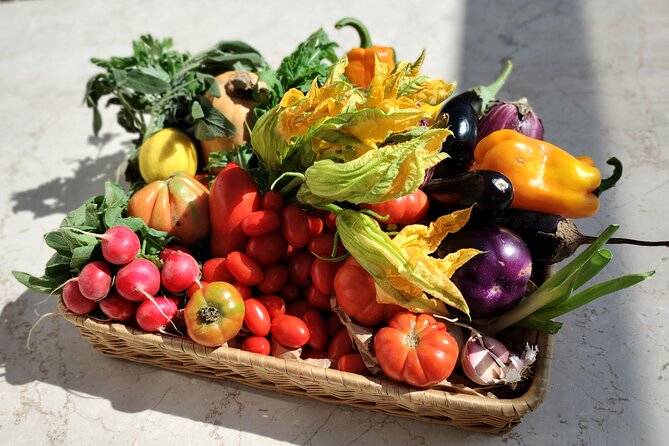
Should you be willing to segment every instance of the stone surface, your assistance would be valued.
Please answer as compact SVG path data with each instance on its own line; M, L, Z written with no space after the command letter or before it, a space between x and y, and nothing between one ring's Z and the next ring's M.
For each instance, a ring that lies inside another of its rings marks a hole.
M321 25L346 48L357 43L351 30L336 32L332 24L343 16L357 16L369 25L376 42L393 45L401 57L411 59L427 48L426 74L458 81L461 89L491 81L503 58L511 58L516 66L501 99L527 96L546 125L546 139L577 154L588 154L601 166L615 154L625 165L625 175L618 187L602 196L602 211L596 217L577 222L583 233L594 234L612 222L621 223L620 235L645 239L669 239L667 200L669 158L666 74L669 70L669 3L659 0L636 2L423 1L341 2L194 2L125 0L112 2L68 1L12 2L0 4L0 166L0 239L3 255L0 300L0 443L5 444L133 444L186 443L219 444L486 444L661 445L669 435L669 365L666 290L669 283L666 248L611 246L615 257L602 276L603 280L630 272L657 270L653 279L598 301L563 318L565 326L557 337L548 399L509 434L495 437L257 390L226 382L214 382L100 356L62 317L47 317L36 326L27 349L28 332L42 314L55 311L54 299L27 291L10 276L11 269L39 274L51 254L40 235L57 226L63 214L102 190L104 179L114 179L129 137L116 125L112 109L105 112L102 139L91 138L91 113L81 104L85 82L95 71L88 58L129 54L131 40L143 33L173 37L177 48L195 52L223 39L243 39L259 49L274 66L311 32Z

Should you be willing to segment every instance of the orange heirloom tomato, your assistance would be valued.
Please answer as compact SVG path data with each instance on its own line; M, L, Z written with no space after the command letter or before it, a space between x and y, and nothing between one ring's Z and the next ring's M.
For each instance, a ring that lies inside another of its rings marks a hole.
M384 373L389 377L397 381L401 381L416 387L426 387L440 382L449 377L457 364L458 354L458 346L456 340L447 332L440 327L432 316L425 314L418 314L405 311L399 313L390 321L389 326L379 330L374 339L374 346L377 359Z
M242 327L244 321L245 309L244 302L238 290L232 285L226 282L211 282L195 292L186 305L184 312L184 317L189 337L196 343L209 347L218 347L236 336Z

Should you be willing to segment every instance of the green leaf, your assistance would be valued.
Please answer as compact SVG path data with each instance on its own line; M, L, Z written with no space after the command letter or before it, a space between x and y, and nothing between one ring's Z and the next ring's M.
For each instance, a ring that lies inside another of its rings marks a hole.
M78 246L72 250L72 257L70 261L70 266L74 271L79 272L84 266L90 262L95 249L99 243L88 245Z
M517 325L520 327L537 330L550 334L555 334L559 331L563 324L560 322L549 320L543 320L536 316L537 315L532 315L520 321Z
M117 207L122 208L126 207L128 201L128 197L126 193L118 184L109 181L105 181L105 185L104 198L102 207L106 209Z
M194 135L197 140L210 140L219 137L230 137L234 136L237 130L234 124L220 112L207 100L200 100L199 104L203 113L203 117L195 120L194 127Z
M195 120L201 119L205 117L204 111L203 111L202 107L198 101L193 101L191 108L191 117Z
M70 263L70 257L55 253L49 260L46 265L45 270L44 277L58 277L62 276L67 275L71 272Z
M46 276L42 277L37 277L24 272L16 271L12 271L12 275L22 284L33 291L40 293L51 293L62 284L61 279Z

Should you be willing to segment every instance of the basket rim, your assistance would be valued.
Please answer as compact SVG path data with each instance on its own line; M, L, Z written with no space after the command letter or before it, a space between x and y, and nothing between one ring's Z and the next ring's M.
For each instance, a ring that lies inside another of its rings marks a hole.
M103 333L135 342L149 343L168 350L188 351L199 357L205 362L223 362L230 361L283 371L291 375L320 377L330 383L382 394L392 389L402 399L414 404L421 400L428 401L433 405L446 404L454 406L465 406L474 411L491 416L508 416L513 413L520 417L536 409L546 398L550 376L550 369L553 353L553 336L539 332L537 341L539 352L533 367L532 381L526 392L515 398L499 399L439 389L422 389L399 383L384 377L370 377L323 367L305 362L259 354L225 346L214 348L201 346L185 336L168 335L147 332L139 328L131 327L119 322L108 322L74 314L67 309L59 296L58 306L62 316L80 329Z

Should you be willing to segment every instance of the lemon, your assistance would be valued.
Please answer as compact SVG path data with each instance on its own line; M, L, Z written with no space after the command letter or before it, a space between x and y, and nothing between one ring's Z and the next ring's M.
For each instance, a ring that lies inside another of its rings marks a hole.
M139 168L142 177L147 184L159 180L165 180L177 172L183 172L194 176L197 168L197 152L194 144L187 134L178 130L170 128L165 128L152 135L140 147L138 156Z

